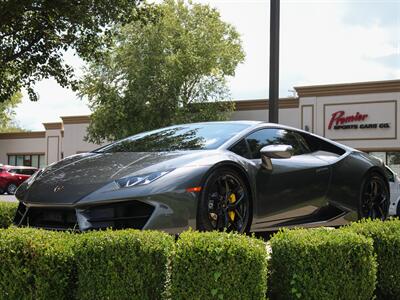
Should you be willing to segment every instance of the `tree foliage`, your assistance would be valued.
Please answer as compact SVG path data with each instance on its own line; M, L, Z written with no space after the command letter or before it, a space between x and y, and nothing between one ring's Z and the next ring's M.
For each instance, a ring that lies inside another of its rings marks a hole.
M93 113L88 131L88 139L93 142L118 139L139 132L173 124L207 120L223 120L234 107L230 101L218 101L229 99L229 92L226 85L226 78L233 75L238 64L244 60L240 37L234 27L222 21L218 11L206 5L187 3L181 1L168 0L155 7L157 17L156 21L147 23L132 22L123 26L114 27L116 34L111 48L103 53L103 59L90 64L84 77L80 92L82 96L88 96Z
M110 26L115 23L131 21L141 15L137 8L141 0L89 0L0 0L0 102L6 101L22 88L26 88L31 100L38 100L33 88L34 83L44 78L54 77L61 86L76 89L77 85L72 67L66 64L62 58L67 49L74 49L78 55L84 59L97 59L102 49L108 45L110 40Z
M22 129L15 123L14 118L15 113L13 109L21 102L22 95L18 92L18 93L14 94L11 98L3 102L0 102L0 132L11 132L22 131Z

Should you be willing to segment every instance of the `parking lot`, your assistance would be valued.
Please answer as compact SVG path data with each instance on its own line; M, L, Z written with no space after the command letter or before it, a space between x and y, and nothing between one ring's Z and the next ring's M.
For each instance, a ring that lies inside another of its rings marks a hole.
M15 197L12 195L0 195L0 202L15 202L17 201Z

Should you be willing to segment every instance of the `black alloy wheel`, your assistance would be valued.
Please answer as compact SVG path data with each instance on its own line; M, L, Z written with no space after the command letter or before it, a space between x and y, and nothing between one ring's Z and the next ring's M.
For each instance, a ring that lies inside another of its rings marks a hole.
M376 174L371 174L365 181L362 191L361 198L360 217L363 218L379 219L383 220L387 219L390 202L390 198L389 191L387 185L384 180L381 176Z
M225 169L218 169L209 176L204 185L200 198L198 213L197 224L198 229L207 231L216 230L223 231L225 230L229 232L233 231L241 233L248 231L250 223L250 205L249 192L247 187L241 176L236 172L232 170L223 168Z
M9 184L7 188L7 194L12 195L14 195L17 188L17 185L16 185L12 183L13 184Z

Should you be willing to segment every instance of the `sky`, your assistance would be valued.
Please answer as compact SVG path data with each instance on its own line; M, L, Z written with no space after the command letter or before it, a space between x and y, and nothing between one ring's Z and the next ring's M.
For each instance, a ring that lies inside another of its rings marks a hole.
M280 29L280 97L294 96L293 87L307 85L353 82L381 80L400 79L400 0L354 0L350 1L332 0L307 1L297 0L281 0ZM241 36L246 57L245 62L238 66L234 77L228 79L232 100L264 99L268 97L269 47L269 0L197 0L193 2L208 4L218 9L223 20L234 25ZM90 114L86 99L81 99L72 91L61 87L51 78L38 83L35 88L40 98L38 102L30 102L25 92L22 102L16 109L16 120L19 125L28 130L43 130L42 122L58 122L60 116L81 115ZM66 55L66 62L75 67L77 76L81 75L84 63L69 51Z

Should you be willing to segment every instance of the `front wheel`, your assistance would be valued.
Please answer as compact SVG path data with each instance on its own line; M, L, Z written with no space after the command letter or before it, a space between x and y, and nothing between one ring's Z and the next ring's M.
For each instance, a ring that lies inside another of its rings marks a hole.
M207 231L217 230L221 231L225 230L229 232L234 231L242 233L249 229L251 220L250 219L251 211L249 191L243 179L236 171L226 168L222 168L214 171L209 175L204 184L199 201L197 217L197 229Z
M13 184L9 184L7 188L7 193L10 195L14 195L17 188L17 185L12 183Z
M379 219L383 220L387 219L390 202L390 196L388 188L386 183L384 179L379 175L373 173L367 177L363 184L360 202L359 215L360 218L364 218Z

